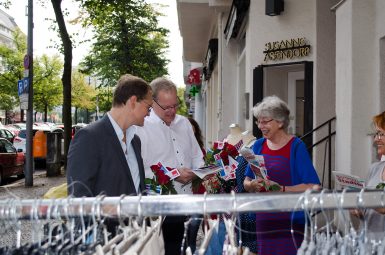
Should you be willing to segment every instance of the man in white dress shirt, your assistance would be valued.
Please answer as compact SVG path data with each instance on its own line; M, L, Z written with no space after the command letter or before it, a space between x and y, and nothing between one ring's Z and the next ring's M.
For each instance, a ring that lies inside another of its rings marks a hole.
M192 194L190 181L195 178L195 174L190 170L198 168L204 165L203 154L200 147L197 142L190 123L186 117L176 114L180 102L177 96L177 90L175 84L171 81L162 77L156 79L150 83L153 91L153 110L146 119L143 127L138 128L137 133L141 140L142 146L142 154L146 178L152 178L153 176L150 166L161 162L164 166L179 169L180 175L174 182L174 186L178 194ZM183 237L184 225L184 217L167 217L162 226L165 245L166 254L179 254Z

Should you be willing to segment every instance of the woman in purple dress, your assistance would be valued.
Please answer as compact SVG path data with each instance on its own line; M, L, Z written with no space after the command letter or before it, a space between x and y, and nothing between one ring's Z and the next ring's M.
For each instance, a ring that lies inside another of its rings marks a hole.
M253 114L257 120L256 123L263 134L263 138L257 140L252 147L255 154L264 156L265 164L269 181L256 177L249 164L246 170L244 184L245 190L249 192L257 192L266 191L266 187L273 184L280 189L275 192L302 192L310 188L319 188L319 179L303 142L298 138L287 133L290 112L286 103L275 96L269 96L253 108ZM303 212L265 212L256 214L256 225L258 252L259 255L270 254L295 254L303 239L305 218Z

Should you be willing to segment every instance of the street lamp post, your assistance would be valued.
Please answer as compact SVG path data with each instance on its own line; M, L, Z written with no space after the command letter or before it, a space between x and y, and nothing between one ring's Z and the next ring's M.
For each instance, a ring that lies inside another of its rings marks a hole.
M27 55L29 59L28 68L29 87L28 102L28 107L26 115L26 151L25 172L25 186L33 186L33 174L34 170L33 159L33 149L32 145L33 139L33 133L32 129L33 123L33 0L28 0L28 36L27 45L28 43Z

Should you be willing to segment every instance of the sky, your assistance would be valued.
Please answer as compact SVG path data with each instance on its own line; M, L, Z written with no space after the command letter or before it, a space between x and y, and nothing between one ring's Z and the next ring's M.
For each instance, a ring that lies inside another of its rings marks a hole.
M170 31L168 39L169 41L169 49L166 56L170 61L168 67L169 77L173 82L179 86L184 86L183 75L182 48L182 39L179 32L176 4L175 0L162 1L160 0L145 0L150 3L157 3L168 4L168 6L160 10L168 15L159 18L159 25L169 29ZM49 47L54 45L50 40L59 41L59 39L55 33L48 28L51 22L46 20L48 18L54 19L54 13L50 1L46 1L47 5L45 8L41 6L34 1L34 40L33 45L34 51L34 55L41 55L44 53L48 55L54 54L58 54L57 50ZM27 34L28 26L26 6L29 0L13 0L12 5L9 10L6 10L1 7L5 12L14 18L17 24L24 33ZM81 45L73 49L73 66L77 65L88 51L90 45ZM70 12L69 19L76 17L77 13L77 7L69 0L64 0L61 8L68 8L69 12ZM67 24L67 28L69 32L78 31L80 35L85 37L90 34L86 30L73 26Z

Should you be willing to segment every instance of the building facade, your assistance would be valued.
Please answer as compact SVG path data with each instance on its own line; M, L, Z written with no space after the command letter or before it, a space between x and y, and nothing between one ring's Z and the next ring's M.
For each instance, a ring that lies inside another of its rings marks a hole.
M244 130L253 130L254 136L259 136L251 111L252 107L267 95L277 95L288 103L291 113L289 132L301 137L323 124L328 123L303 139L310 146L322 141L311 150L314 164L325 186L332 182L327 177L330 170L336 170L364 177L371 162L376 160L372 136L371 117L385 110L385 45L384 41L385 29L382 25L384 21L385 2L381 0L309 0L305 1L297 0L177 0L180 31L183 38L183 55L186 66L198 63L202 66L202 78L199 95L194 96L194 114L205 132L206 145L210 146L213 141L225 138L232 123L236 123ZM330 133L332 138L324 140ZM186 67L185 77L189 71Z
M2 10L0 10L0 44L5 45L9 47L13 47L14 44L12 36L12 32L18 27L13 17L12 17L6 13ZM7 116L5 111L0 109L0 122L3 122L4 125ZM4 72L4 68L5 68L1 62L1 56L0 59L0 73Z

